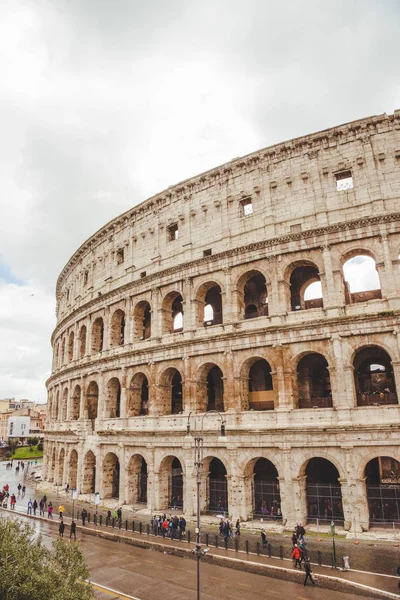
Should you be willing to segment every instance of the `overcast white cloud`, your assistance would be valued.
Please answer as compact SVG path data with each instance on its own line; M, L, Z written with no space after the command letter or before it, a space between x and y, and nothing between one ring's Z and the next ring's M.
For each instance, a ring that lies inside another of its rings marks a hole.
M54 288L58 273L79 244L109 219L169 185L238 156L282 140L400 107L400 85L397 44L400 21L400 8L397 1L286 1L250 0L245 3L234 0L157 0L3 0L0 7L0 175L2 183L0 198L0 395L46 399L44 383L51 366L50 334L54 324Z

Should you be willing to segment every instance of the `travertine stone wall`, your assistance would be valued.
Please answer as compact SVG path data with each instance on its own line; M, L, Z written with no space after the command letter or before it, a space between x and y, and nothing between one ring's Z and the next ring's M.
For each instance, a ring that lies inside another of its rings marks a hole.
M57 283L57 325L51 339L54 351L52 374L47 383L49 396L45 472L49 481L60 484L64 478L87 494L93 483L102 496L111 496L115 457L119 463L119 499L132 504L138 497L141 457L147 464L147 502L149 510L165 509L171 492L172 458L179 458L183 475L183 511L190 516L195 509L192 443L185 436L188 413L207 410L207 374L214 365L222 370L223 410L229 442L218 441L219 417L204 419L205 456L201 504L207 509L208 458L218 457L226 467L230 515L247 519L253 510L252 486L254 461L262 456L273 462L278 472L283 516L289 526L307 519L305 466L312 457L324 457L337 467L340 477L345 521L351 526L369 521L365 485L365 467L370 459L388 455L400 461L399 434L400 354L399 328L400 292L400 110L391 115L371 117L270 147L226 164L165 190L108 223L77 250L61 273ZM388 353L395 381L390 404L360 405L354 362L358 352L372 346ZM298 364L309 353L320 353L327 361L331 390L330 407L299 409ZM350 293L343 276L343 263L357 254L374 258L381 289L358 295ZM251 410L249 395L249 370L257 359L265 359L271 367L273 410ZM315 307L292 310L293 272L308 266L321 282L323 300ZM262 316L245 320L245 284L257 273L265 278L268 302ZM213 288L222 302L221 324L204 325L204 307ZM182 297L183 328L173 332L174 300ZM175 415L171 397L176 370L182 386L174 402L183 404ZM347 172L352 178L353 188L337 190ZM142 395L145 380L149 397L145 404Z

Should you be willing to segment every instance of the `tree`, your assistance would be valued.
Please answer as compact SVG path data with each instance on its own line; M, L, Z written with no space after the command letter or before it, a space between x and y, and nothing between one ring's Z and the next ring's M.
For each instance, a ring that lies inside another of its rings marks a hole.
M37 450L42 451L43 451L44 447L43 441L41 439L37 445Z
M14 453L16 449L19 444L19 440L20 439L16 438L9 437L8 440L7 444L11 452Z
M89 576L89 571L83 554L78 544L57 539L50 549L45 546L40 536L36 535L33 528L29 524L18 521L12 521L8 519L0 519L0 600L91 600L95 598L92 586L85 581Z
M33 453L33 447L37 445L39 441L38 438L34 437L31 437L27 439L27 444L29 445L31 453L32 451Z

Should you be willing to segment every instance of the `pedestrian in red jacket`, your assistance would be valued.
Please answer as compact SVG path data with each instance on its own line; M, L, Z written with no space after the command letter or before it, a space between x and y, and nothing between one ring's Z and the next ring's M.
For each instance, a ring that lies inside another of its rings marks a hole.
M297 544L296 544L292 552L291 557L293 559L294 563L294 567L297 568L298 565L300 569L301 567L301 562L300 564L301 556L301 552Z

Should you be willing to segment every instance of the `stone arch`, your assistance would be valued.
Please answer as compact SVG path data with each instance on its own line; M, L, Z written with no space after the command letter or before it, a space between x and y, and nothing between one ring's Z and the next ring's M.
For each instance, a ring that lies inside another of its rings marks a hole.
M176 291L170 291L164 298L162 302L162 333L164 334L180 332L183 328L183 298L180 292Z
M105 499L112 498L119 498L120 494L120 463L117 455L112 452L108 452L105 457L103 461L103 496Z
M266 277L260 271L253 269L241 275L237 282L237 287L239 299L239 309L243 319L256 318L262 316L268 316L268 297Z
M78 460L78 456L77 452L74 448L70 453L69 462L69 477L68 482L70 486L71 489L76 489L77 487L77 478Z
M134 454L130 459L128 464L127 473L128 497L128 504L147 504L148 468L147 462L141 454Z
M202 462L202 476L206 478L206 486L202 486L200 504L203 511L212 512L217 512L220 514L225 514L229 512L228 493L228 471L223 461L219 458L215 456L207 456Z
M346 304L353 304L370 300L382 298L381 285L379 275L376 266L376 258L373 252L368 249L363 249L358 247L347 251L341 255L341 259L342 277L344 285ZM365 274L361 274L361 265L364 265Z
M89 383L86 394L85 411L87 411L87 418L91 420L95 420L98 416L98 408L99 394L99 390L97 382L93 380Z
M151 337L152 319L150 302L143 300L136 304L133 312L134 334L135 340L142 340L147 339Z
M99 317L94 320L92 327L91 344L91 352L94 353L102 352L104 343L104 322L102 317Z
M159 500L160 508L178 508L183 509L184 505L183 503L185 492L184 483L185 485L184 477L183 464L177 456L171 455L167 455L160 461L159 476Z
M306 495L307 517L309 522L316 521L329 523L333 520L340 523L344 519L342 493L339 470L335 462L327 458L320 456L314 456L306 461L302 467L302 472L306 478L305 489Z
M396 384L390 355L383 347L376 345L365 345L358 348L354 354L353 359L355 390L356 389L357 406L398 404L398 400L396 388Z
M158 388L159 390L158 405L158 409L162 415L173 414L180 414L183 410L183 383L181 374L179 370L173 367L167 367L160 375Z
M87 334L87 329L85 325L84 325L80 328L79 337L79 358L83 358L86 354Z
M207 326L221 324L223 323L223 311L222 298L223 288L215 280L202 283L197 289L195 294L196 318L196 322L198 326Z
M270 364L265 358L257 357L251 357L245 361L242 366L242 376L247 382L246 388L243 392L244 398L243 406L251 410L274 410L277 397L273 384L272 368Z
M211 410L216 410L220 412L225 412L224 401L224 377L221 367L215 363L207 362L199 367L196 378L197 388L197 399L196 406L201 412Z
M364 473L366 486L366 491L369 513L369 521L373 524L386 524L400 521L400 462L391 456L378 456L368 461L365 467Z
M142 372L137 372L132 376L128 390L127 397L127 416L131 417L143 415L148 415L149 397L149 384L147 376Z
M258 518L274 520L282 520L281 500L278 470L274 462L269 459L262 456L258 456L251 459L247 464L244 470L245 480L245 493L251 495L251 501L253 518Z
M310 284L320 281L320 268L315 261L303 259L294 261L287 266L284 278L289 287L289 298L290 309L293 311L310 309L311 308L323 308L323 303L322 292L320 298L309 300L305 300L305 293Z
M107 388L105 404L105 418L117 418L121 416L120 412L121 398L121 386L118 377L112 377L107 384Z
M121 309L117 309L113 314L111 319L110 338L110 346L115 347L124 345L125 341L125 312Z
M74 358L74 344L75 336L73 331L71 331L68 338L68 362L71 362Z
M95 492L96 470L96 458L93 452L89 450L84 457L83 470L82 488L81 489L83 494L90 494Z
M71 409L71 415L70 413L71 420L78 420L80 415L81 390L81 389L80 385L75 385L72 396Z
M296 371L297 375L296 385L297 407L301 409L308 408L332 408L332 400L331 383L327 359L322 354L315 352L309 353L304 353L298 362Z

